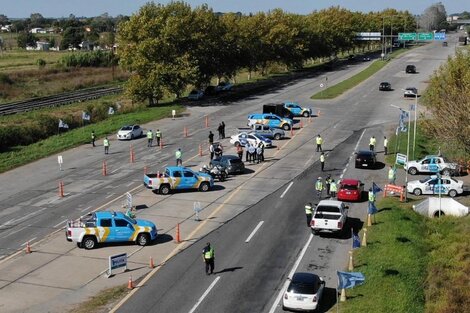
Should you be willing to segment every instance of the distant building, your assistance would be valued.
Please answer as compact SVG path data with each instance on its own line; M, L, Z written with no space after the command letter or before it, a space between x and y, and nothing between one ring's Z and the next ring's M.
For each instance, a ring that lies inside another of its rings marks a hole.
M50 43L48 42L41 41L37 41L36 44L36 49L34 50L43 51L49 51L50 45Z
M42 34L46 33L46 30L43 28L32 28L30 32L34 34Z
M94 50L94 43L93 43L89 41L83 41L83 42L79 44L79 46L81 50L85 50L89 51Z
M1 26L0 29L0 31L5 32L10 32L11 30L12 25L11 24L9 25Z

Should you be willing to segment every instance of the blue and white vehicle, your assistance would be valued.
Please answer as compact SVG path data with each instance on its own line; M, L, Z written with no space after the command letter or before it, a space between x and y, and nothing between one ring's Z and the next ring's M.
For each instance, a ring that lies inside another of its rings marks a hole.
M231 136L230 143L236 146L242 145L240 146L246 146L248 142L251 145L258 146L260 142L264 144L264 147L271 147L273 142L269 139L254 133L241 132L241 133Z
M196 189L202 192L206 192L212 188L214 184L213 178L208 174L194 171L189 168L180 166L170 166L165 169L165 172L159 173L152 173L144 174L144 179L143 181L146 188L155 190L162 195L166 195L175 190L185 190Z
M284 107L290 111L295 117L310 117L312 114L312 110L311 108L307 108L301 107L298 103L294 102L284 102Z
M292 119L285 118L281 118L280 116L270 113L255 113L257 114L252 114L248 116L248 123L247 125L251 127L254 124L259 124L268 125L275 128L280 128L284 130L288 130L292 129L294 123Z
M408 182L407 189L408 193L412 193L417 196L424 195L439 195L439 193L442 195L449 195L450 197L454 197L463 193L463 181L458 181L454 179L449 176L443 176L439 179L438 175L433 175L422 179L414 181Z
M409 161L404 164L404 169L408 171L409 174L414 175L421 173L440 173L443 175L448 176L452 175L459 174L460 170L458 165L455 163L451 163L445 158L440 156L430 155L426 155L423 159L415 161Z

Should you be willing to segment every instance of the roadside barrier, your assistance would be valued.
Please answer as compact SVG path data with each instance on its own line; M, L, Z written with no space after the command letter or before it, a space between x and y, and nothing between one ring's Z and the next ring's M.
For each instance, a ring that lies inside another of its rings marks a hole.
M107 164L105 160L104 160L102 164L102 174L103 176L107 176Z
M350 271L354 270L353 254L353 252L351 249L349 252L349 259L348 270Z
M134 163L135 161L135 155L134 150L132 145L130 145L130 163Z
M209 120L207 115L205 118L205 127L208 128L209 126Z
M150 258L149 268L153 269L155 267L154 264L153 258L151 255Z
M345 302L346 300L346 293L345 289L341 289L341 293L340 300L341 302Z
M372 226L371 215L372 214L368 214L367 219L367 225L368 227Z
M26 246L25 253L27 254L31 254L32 252L31 247L29 241L28 241Z
M361 245L365 247L367 246L367 228L364 228L363 231L363 236Z
M176 229L176 243L180 243L181 242L180 233L180 223L178 223Z
M198 151L199 155L199 156L203 156L202 147L201 143L200 145L199 143L199 153Z
M394 185L390 184L386 184L384 188L384 192L383 196L384 198L387 197L387 193L391 193L394 195L396 194L400 196L400 202L402 202L404 201L405 193L406 192L405 187L401 186Z
M127 288L131 290L132 289L134 288L134 285L132 280L132 276L129 276L128 284Z
M59 181L59 197L64 197L64 185L63 181Z

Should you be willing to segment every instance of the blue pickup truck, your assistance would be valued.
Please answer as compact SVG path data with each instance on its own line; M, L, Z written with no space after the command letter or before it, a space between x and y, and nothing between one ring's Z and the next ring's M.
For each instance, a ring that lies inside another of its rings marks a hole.
M312 116L312 109L310 108L301 107L298 103L294 102L284 102L284 107L290 111L295 117L299 117L303 116L304 117L308 117Z
M157 228L154 223L146 220L136 219L131 218L121 212L107 211L99 211L91 214L85 219L80 219L76 221L68 221L66 231L66 240L76 242L79 248L92 249L96 247L97 243L135 242L139 245L144 246L156 239L157 235Z
M160 194L165 195L169 194L173 190L193 189L197 189L200 191L205 192L212 188L214 184L213 178L208 174L199 172L195 172L189 168L173 166L175 167L167 167L164 173L156 173L144 175L144 184L147 188L157 190Z

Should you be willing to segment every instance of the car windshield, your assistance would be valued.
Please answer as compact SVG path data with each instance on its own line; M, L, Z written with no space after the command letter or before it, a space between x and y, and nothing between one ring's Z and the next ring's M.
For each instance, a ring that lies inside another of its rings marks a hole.
M317 206L317 211L325 212L338 213L340 211L338 207L334 206L331 206L323 205L318 207Z
M193 92L192 90L190 94L196 94L199 92L195 90L193 90Z
M120 129L124 131L132 130L132 126L125 126Z
M426 177L422 179L419 180L420 183L425 183L431 180L433 178L429 176L427 177Z
M137 221L134 219L126 215L124 215L124 219L126 219L129 223L133 224L137 224Z
M230 161L231 164L238 164L242 163L241 159L237 158L231 158Z
M287 291L290 292L298 294L310 294L312 295L317 293L318 289L315 283L315 281L309 282L296 282L292 281L289 286Z
M350 190L356 190L358 189L357 185L356 185L344 184L346 185L342 185L341 189Z

